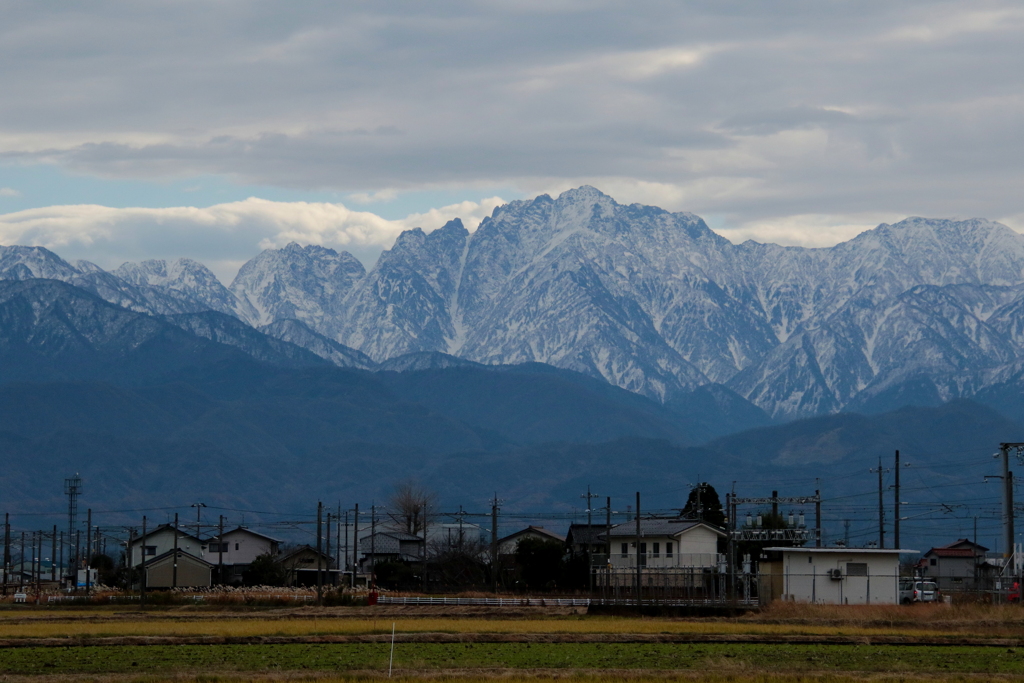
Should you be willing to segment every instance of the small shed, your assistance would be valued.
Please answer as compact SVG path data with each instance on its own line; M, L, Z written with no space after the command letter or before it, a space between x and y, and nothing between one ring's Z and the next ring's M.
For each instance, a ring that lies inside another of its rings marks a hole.
M781 559L773 561L761 561L759 577L759 593L762 605L777 599L824 604L899 604L899 559L901 554L913 554L919 551L906 549L771 547L764 551Z

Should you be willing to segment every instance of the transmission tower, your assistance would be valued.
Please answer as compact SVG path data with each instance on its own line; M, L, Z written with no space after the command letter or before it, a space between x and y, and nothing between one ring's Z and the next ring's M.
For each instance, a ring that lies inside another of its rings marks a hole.
M74 477L65 479L64 488L65 495L68 495L68 507L69 541L74 538L74 533L77 525L78 499L82 489L82 480L77 472ZM76 556L73 561L77 563L78 559ZM69 567L74 565L69 561Z

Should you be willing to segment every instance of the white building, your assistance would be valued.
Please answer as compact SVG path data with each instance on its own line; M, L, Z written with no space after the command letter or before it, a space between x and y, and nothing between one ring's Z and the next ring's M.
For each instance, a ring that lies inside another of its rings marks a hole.
M638 558L641 566L651 570L683 568L716 568L723 557L717 552L719 539L726 537L722 530L700 521L668 519L641 519L640 524L639 544L637 544L637 526L635 521L614 526L604 536L609 542L610 553L608 562L612 570L635 568Z
M255 559L262 555L278 556L281 541L244 527L240 526L232 530L224 532L223 536L214 536L207 541L205 560L216 566L215 574L219 583L233 583L241 581L244 572ZM224 567L224 575L220 577L220 566L222 562Z
M903 549L881 549L774 547L765 549L766 553L778 553L782 558L777 561L761 561L759 575L759 593L762 604L778 599L823 604L899 604L899 554L913 554L919 551Z
M147 531L144 537L140 535L130 542L131 554L131 565L136 566L142 563L142 554L145 552L147 562L172 550L175 546L175 535L177 535L177 549L198 558L206 559L206 543L188 532L183 531L180 526L176 531L172 524L163 524Z
M594 581L596 585L626 589L635 585L637 562L642 569L642 584L645 589L654 588L682 590L693 596L698 595L692 591L707 591L713 586L715 573L724 562L724 556L718 553L719 540L725 538L725 532L702 521L675 519L641 519L638 540L636 520L614 526L600 538L607 541L610 553L603 556L594 555L595 569Z

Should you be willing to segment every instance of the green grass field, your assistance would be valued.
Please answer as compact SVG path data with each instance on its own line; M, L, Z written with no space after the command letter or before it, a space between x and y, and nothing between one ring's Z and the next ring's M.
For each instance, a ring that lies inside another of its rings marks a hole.
M395 651L395 667L398 674L460 671L466 673L500 670L554 670L578 671L625 670L655 672L680 671L740 674L822 672L844 673L985 674L1024 676L1024 653L997 647L740 644L506 643L449 644L437 643L399 643ZM58 647L9 648L0 650L0 671L8 675L127 674L235 674L243 672L303 672L329 674L349 672L387 672L389 648L386 644L345 643L341 644L288 644Z

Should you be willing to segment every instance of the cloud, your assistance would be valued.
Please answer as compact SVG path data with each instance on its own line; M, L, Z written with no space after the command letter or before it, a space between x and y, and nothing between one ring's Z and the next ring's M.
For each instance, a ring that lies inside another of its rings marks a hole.
M246 184L343 193L351 204L370 204L411 190L503 187L529 192L591 182L614 195L665 196L676 207L719 218L726 228L802 224L806 216L821 216L827 225L845 225L851 215L1018 215L1024 151L1019 123L1024 113L1024 11L1013 0L986 0L980 3L811 3L789 0L770 3L458 2L445 0L410 5L327 3L297 14L288 7L228 0L206 8L199 24L189 3L127 5L100 0L83 9L24 2L6 14L0 33L0 161L56 164L78 175L159 181L214 174Z
M277 202L254 198L202 208L190 207L152 208L115 208L93 205L52 206L0 215L0 243L42 246L55 250L65 259L86 259L110 269L125 261L186 256L205 262L223 279L230 281L239 265L263 249L283 247L291 241L348 250L370 266L382 250L390 247L401 232L417 226L430 231L459 216L471 231L503 201L497 197L478 202L464 202L411 215L401 220L387 220L371 212L355 211L337 203Z
M0 187L0 197L20 197L22 193L14 188L6 187Z

